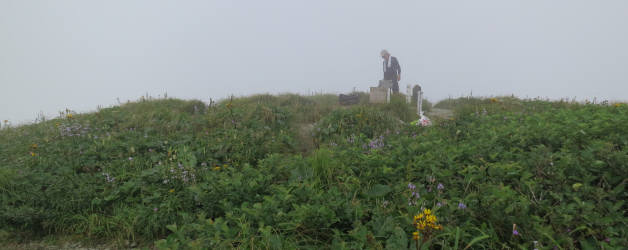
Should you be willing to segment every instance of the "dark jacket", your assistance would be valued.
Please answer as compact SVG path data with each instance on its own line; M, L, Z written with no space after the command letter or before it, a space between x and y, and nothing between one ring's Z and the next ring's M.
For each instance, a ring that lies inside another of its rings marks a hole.
M398 76L401 72L400 66L398 61L396 57L394 57L390 56L390 61L391 61L387 66L387 62L384 60L383 62L384 80L392 80L393 82L397 82Z

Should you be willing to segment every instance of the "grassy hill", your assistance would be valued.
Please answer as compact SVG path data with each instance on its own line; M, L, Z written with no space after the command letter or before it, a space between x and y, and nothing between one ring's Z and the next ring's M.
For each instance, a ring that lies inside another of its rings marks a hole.
M628 106L624 104L602 105L503 98L463 98L436 103L435 108L454 110L454 118L436 119L433 127L417 127L409 124L415 117L415 110L400 97L385 105L368 105L366 94L361 94L362 103L352 106L338 106L336 96L261 95L233 99L211 104L173 99L143 100L85 114L66 113L63 117L25 126L2 128L0 134L0 243L11 244L39 239L59 239L70 236L75 240L91 243L111 242L119 247L155 247L165 249L228 249L232 248L309 249L400 249L420 247L442 249L470 248L477 249L544 248L618 249L626 246L626 189L628 162Z

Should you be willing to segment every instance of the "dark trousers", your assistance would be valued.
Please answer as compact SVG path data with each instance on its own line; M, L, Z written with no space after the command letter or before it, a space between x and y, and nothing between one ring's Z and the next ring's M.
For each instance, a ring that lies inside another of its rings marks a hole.
M399 92L399 86L398 81L393 80L392 91L394 94L398 94Z

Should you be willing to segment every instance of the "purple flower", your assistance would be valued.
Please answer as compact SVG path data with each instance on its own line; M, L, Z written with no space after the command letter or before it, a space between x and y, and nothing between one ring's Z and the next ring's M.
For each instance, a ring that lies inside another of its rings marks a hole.
M440 203L439 201L437 204L438 207L441 207L442 205L441 201Z
M515 228L513 231L513 235L518 236L519 234L519 233Z
M441 183L440 182L437 186L437 189L440 190L444 189L444 185Z
M128 160L131 161L134 159L131 157L129 157Z
M376 149L380 148L384 146L384 141L383 143L384 138L385 137L381 136L378 138L370 141L368 146L372 149Z
M460 202L459 201L458 208L461 209L466 209L467 207L464 203Z
M607 237L607 239L606 237L604 241L608 243L610 243L610 238Z
M156 208L153 208L153 211L156 212L158 211L158 208L154 207Z
M414 184L410 183L409 182L408 187L410 190L414 190L416 187Z

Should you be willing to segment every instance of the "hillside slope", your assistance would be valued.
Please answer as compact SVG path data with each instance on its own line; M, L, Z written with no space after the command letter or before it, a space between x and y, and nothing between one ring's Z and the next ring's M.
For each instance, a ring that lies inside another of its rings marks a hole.
M336 105L336 96L258 95L208 105L199 101L168 99L140 101L85 114L73 114L36 124L0 130L0 241L5 242L27 241L44 236L78 235L87 241L114 242L125 248L131 243L162 248L312 248L414 248L418 242L424 247L449 248L468 246L475 248L609 248L626 246L626 172L628 164L628 107L624 104L607 106L510 98L464 99L439 105L454 111L454 116L436 120L433 127L411 127L414 110L399 97L386 105L368 105L364 100L358 105L347 107ZM426 225L417 215L427 213L434 215ZM418 232L419 239L413 241L413 232Z

